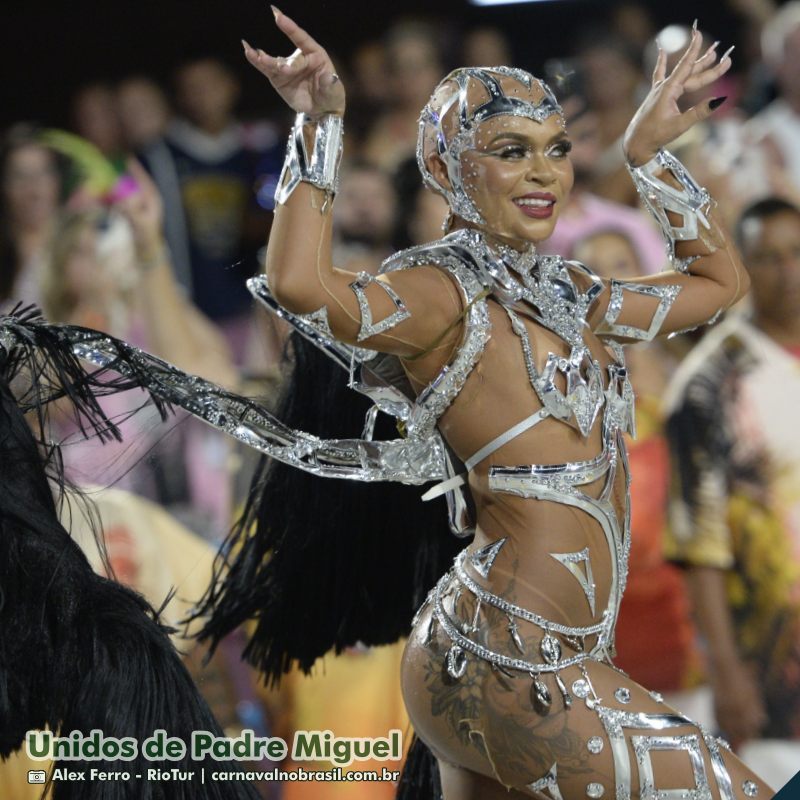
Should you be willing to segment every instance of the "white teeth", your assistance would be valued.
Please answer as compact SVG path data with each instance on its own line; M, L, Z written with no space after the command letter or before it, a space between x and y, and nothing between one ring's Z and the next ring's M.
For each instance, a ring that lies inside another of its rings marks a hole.
M548 207L554 204L554 201L537 198L519 198L514 201L517 205L522 205L538 207Z

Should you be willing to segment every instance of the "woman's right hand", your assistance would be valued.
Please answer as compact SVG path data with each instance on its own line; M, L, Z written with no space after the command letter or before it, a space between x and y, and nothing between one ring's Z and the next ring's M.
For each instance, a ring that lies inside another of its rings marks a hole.
M343 115L345 107L345 93L341 82L336 74L331 60L326 51L290 18L272 6L277 26L297 48L293 54L287 58L269 56L262 50L251 47L246 41L242 40L247 60L257 69L268 78L275 89L288 105L296 112L318 117L329 113Z

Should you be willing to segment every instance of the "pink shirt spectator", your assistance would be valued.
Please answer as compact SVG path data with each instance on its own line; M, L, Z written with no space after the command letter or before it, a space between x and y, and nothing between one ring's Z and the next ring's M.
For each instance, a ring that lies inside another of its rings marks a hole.
M582 192L572 198L560 218L552 236L538 246L540 252L557 254L569 259L576 243L588 235L607 230L619 231L627 236L635 247L641 263L648 274L663 271L667 266L665 243L658 230L645 213L611 201L606 200L588 192Z

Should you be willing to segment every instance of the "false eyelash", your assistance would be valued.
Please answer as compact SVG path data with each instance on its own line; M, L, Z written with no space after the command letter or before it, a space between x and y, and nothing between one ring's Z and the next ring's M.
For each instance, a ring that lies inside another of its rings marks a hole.
M553 145L554 148L560 148L564 155L568 154L573 148L573 143L569 140L565 139L558 142Z

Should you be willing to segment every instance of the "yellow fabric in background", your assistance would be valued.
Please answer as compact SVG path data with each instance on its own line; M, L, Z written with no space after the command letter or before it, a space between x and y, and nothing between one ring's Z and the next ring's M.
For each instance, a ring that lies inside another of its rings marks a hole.
M285 676L274 698L283 709L279 735L285 737L290 748L294 730L331 730L335 736L360 737L384 737L393 729L402 730L404 754L410 742L411 732L400 689L400 665L405 641L389 646L349 650L338 656L330 655L318 662L312 675L307 677L297 670ZM393 782L286 782L283 786L283 800L392 800L397 792ZM345 770L380 770L401 771L402 761L357 761ZM298 764L287 762L284 768L291 769L300 766L308 770L332 768L329 762L305 762Z

